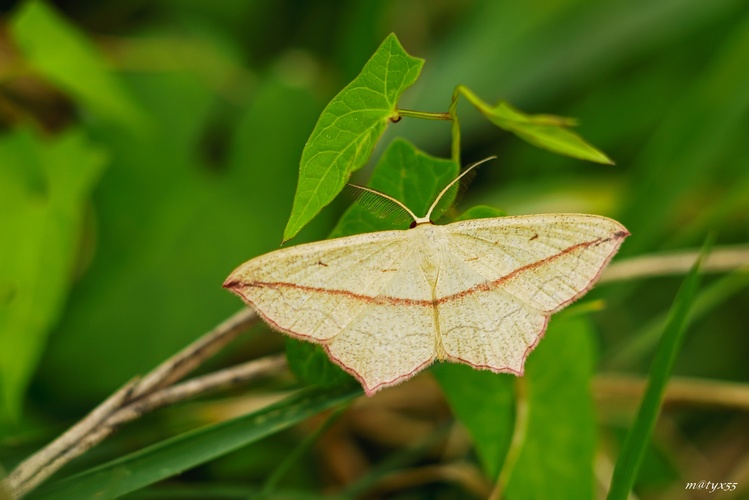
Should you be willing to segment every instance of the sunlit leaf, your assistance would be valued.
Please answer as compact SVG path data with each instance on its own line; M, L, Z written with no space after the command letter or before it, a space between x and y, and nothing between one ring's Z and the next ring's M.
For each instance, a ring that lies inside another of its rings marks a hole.
M401 93L416 81L424 61L407 55L394 34L390 34L384 41L364 67L361 73L330 102L321 115L304 149L300 164L299 178L291 215L284 232L284 240L289 240L341 191L351 174L366 163L376 142L390 122L398 116L396 106Z

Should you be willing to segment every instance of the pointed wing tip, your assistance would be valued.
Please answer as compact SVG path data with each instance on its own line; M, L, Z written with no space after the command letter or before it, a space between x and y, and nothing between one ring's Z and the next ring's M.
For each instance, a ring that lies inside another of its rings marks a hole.
M239 288L240 284L240 280L236 278L232 275L231 275L223 282L222 287L231 291L236 292L237 288Z

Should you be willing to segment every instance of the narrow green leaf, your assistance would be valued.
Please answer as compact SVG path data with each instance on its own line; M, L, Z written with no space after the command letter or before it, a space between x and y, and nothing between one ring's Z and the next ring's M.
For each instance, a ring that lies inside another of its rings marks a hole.
M51 142L44 142L30 133L21 130L0 140L0 420L18 418L24 392L44 346L47 335L58 319L74 273L76 251L79 247L84 210L92 188L99 176L106 158L103 151L89 143L79 131L72 131Z
M626 500L635 482L641 461L651 436L659 413L662 397L675 360L681 346L687 323L686 321L698 289L701 263L707 253L709 242L703 248L702 255L693 266L683 282L677 293L667 319L659 345L652 363L647 387L633 425L628 433L616 464L607 498L609 500Z
M528 115L514 108L502 100L493 108L482 100L466 87L460 86L460 91L486 118L499 127L514 134L537 147L559 154L603 164L614 164L611 160L603 153L585 141L577 134L565 128L577 124L573 119L549 115Z
M395 35L391 34L383 42L355 79L350 83L330 102L321 115L302 153L298 183L290 218L284 232L284 241L289 240L323 208L337 196L353 172L361 168L369 158L372 150L390 121L398 117L396 105L402 92L416 81L424 61L406 54Z
M107 68L107 64L92 43L80 32L51 7L41 0L32 0L24 3L11 20L10 29L14 39L25 56L29 65L54 84L94 111L136 129L143 126L146 117Z
M512 464L508 463L502 473L506 477L504 495L514 500L552 498L562 500L582 500L594 498L594 476L593 465L596 443L595 419L590 384L593 375L594 357L593 332L588 318L577 316L572 318L553 318L545 336L527 360L525 376L517 381L524 390L524 400L527 409L519 451Z
M226 454L300 422L320 412L343 404L361 395L361 389L350 389L343 390L307 390L278 403L248 415L180 435L54 484L29 497L35 499L85 498L109 499L115 498L159 481Z
M626 369L630 367L653 351L657 345L663 330L663 326L669 314L665 312L657 315L631 334L631 338L628 338L611 349L611 355L609 359L603 360L606 368L613 371ZM740 268L710 282L701 288L695 299L687 319L688 325L707 317L730 298L749 288L749 271L745 268Z
M424 214L442 189L459 174L459 167L455 162L434 157L420 151L408 141L396 138L382 155L367 186L390 195L402 202L417 214ZM345 383L351 378L330 361L321 346L288 337L286 341L287 354L291 368L303 382L316 385L329 386ZM408 222L399 226L393 223L393 218L380 218L359 204L355 203L344 213L329 237L333 238L361 233L392 229L406 229ZM436 213L435 218L439 217L441 213Z

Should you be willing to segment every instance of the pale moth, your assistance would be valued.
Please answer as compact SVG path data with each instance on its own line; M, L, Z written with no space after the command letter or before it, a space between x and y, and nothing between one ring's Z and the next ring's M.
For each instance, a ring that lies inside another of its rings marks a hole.
M554 214L511 216L460 221L445 225L434 225L429 218L440 199L470 168L444 188L424 217L417 217L407 206L382 193L375 192L396 203L414 219L410 229L373 232L306 244L270 252L240 265L223 284L256 310L271 327L292 336L322 345L331 359L360 381L367 395L406 380L438 360L465 363L475 368L522 375L526 358L544 334L550 316L588 292L629 232L620 223L602 216L577 214Z

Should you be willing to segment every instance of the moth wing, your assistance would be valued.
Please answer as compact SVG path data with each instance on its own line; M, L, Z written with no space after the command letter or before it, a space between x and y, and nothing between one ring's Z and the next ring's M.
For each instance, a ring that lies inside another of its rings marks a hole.
M446 358L497 371L522 373L524 361L545 331L549 316L586 293L629 233L620 223L604 217L572 214L550 214L461 221L445 226L447 246L441 250L441 268L445 269L436 287L440 346L439 350Z
M419 251L409 231L386 231L341 238L279 250L253 259L240 266L227 279L224 285L255 309L273 327L296 337L322 344L332 359L358 379L368 393L408 378L432 361L435 356L435 327L432 303L432 289L421 272Z

